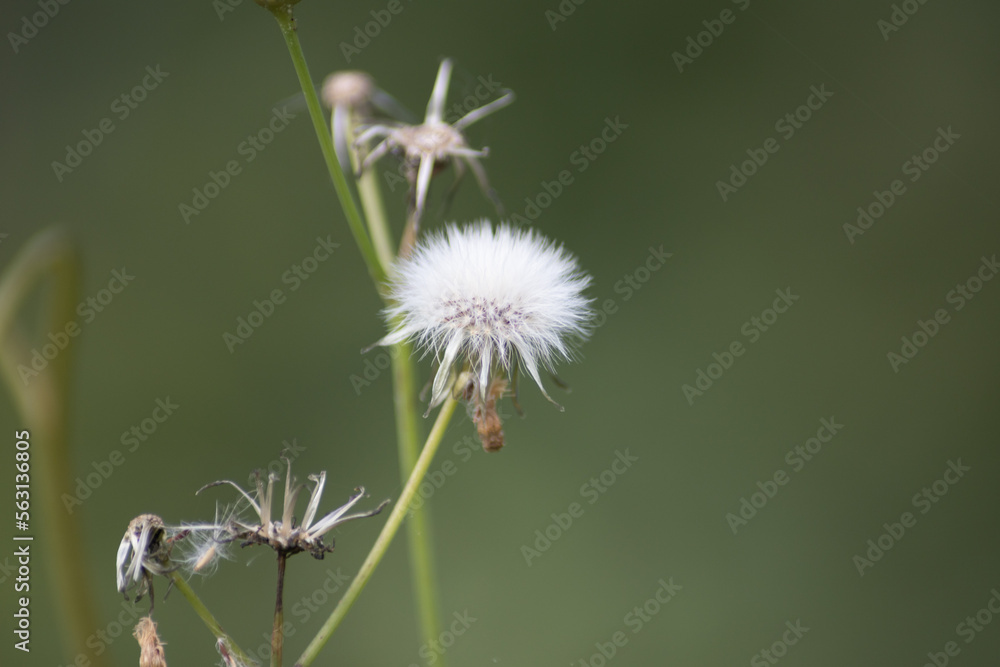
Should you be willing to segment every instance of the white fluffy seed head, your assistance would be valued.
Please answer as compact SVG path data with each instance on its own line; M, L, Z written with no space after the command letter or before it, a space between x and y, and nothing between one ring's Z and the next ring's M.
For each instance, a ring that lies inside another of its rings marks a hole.
M562 247L530 230L521 230L502 224L495 230L487 220L463 227L449 225L443 233L433 234L420 241L409 257L398 262L390 290L394 304L385 313L393 329L379 344L388 345L411 339L426 352L433 352L441 365L435 378L431 406L441 403L447 395L453 364L460 359L468 360L481 392L486 392L493 367L500 367L509 375L514 364L519 364L545 393L539 375L539 366L552 371L555 361L571 359L575 345L587 337L592 314L583 292L591 278L579 269L576 259Z

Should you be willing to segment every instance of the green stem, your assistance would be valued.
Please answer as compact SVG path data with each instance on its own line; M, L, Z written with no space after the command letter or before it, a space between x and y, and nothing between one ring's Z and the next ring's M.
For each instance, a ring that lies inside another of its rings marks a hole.
M68 322L75 322L80 270L76 249L65 230L49 229L34 236L16 256L0 279L0 367L30 434L32 482L37 500L30 524L52 575L52 589L59 595L57 607L65 631L67 655L84 650L99 615L94 606L89 574L80 547L84 542L79 516L72 517L60 500L63 494L72 494L71 457L69 453L69 425L73 337L42 372L29 371L22 380L19 366L30 369L31 344L27 335L15 326L18 310L33 288L49 274L52 284L43 322L47 333L64 331ZM92 663L101 666L111 663L107 656L93 656Z
M354 144L355 115L352 111L350 115L347 141L351 163L355 173L360 172L357 182L358 193L375 249L377 255L382 265L387 271L391 269L394 259L391 237L388 224L378 179L374 168L367 169L361 172L361 164L358 148ZM331 125L331 134L333 129Z
M428 504L424 503L418 508L414 509L407 527L407 533L413 583L423 641L436 640L440 635L440 618L434 559L430 513ZM416 369L410 344L402 343L395 346L392 364L393 368L394 400L397 428L398 454L401 479L407 479L413 470L419 456L419 423L417 410Z
M328 169L353 233L380 295L384 295L380 287L393 263L392 241L375 169L366 170L358 179L357 186L374 246L370 242L338 160L332 139L332 129L327 130L295 29L291 5L271 10L280 26L290 52ZM422 632L425 639L435 639L439 634L439 617L429 514L425 505L414 512L408 531L408 538L415 591ZM394 360L394 393L401 478L410 476L418 459L419 430L416 394L415 368L409 345L399 345ZM339 622L331 616L332 624L326 637L321 639L322 632L313 643L320 642L315 651L319 649ZM349 141L353 161L358 161L353 143ZM355 597L367 578L359 584ZM353 601L344 606L344 614Z
M441 407L435 422L405 486L380 534L353 581L329 617L296 663L296 667L305 667L311 664L345 616L371 577L374 571L384 556L408 511L419 485L422 481L439 446L456 406L456 401L450 396Z
M378 287L386 277L385 267L381 264L369 238L345 176L337 158L330 133L327 128L320 105L297 34L294 17L290 6L270 8L278 23L288 48L297 75L305 97L309 113L331 178L352 233L373 280Z
M414 592L422 638L428 642L440 636L440 619L429 504L425 503L413 511L407 529L407 536ZM420 431L418 414L416 369L410 344L403 343L395 346L392 354L394 398L400 476L404 483L411 473L420 453ZM383 265L391 268L393 264L392 244L376 170L372 168L362 171L357 184L368 227ZM360 171L359 148L353 143L355 116L351 113L347 141L351 162L356 173Z
M425 502L420 508L414 510L407 528L407 535L412 577L421 634L424 640L429 642L440 636L440 618L433 549L430 510ZM411 473L420 453L420 431L418 414L416 369L410 344L403 343L395 345L392 357L394 402L400 475L404 482ZM358 189L372 236L381 255L389 258L383 262L386 267L392 267L392 248L381 195L374 168L363 171L358 183ZM359 157L353 142L349 142L351 158L357 172Z
M376 250L384 267L389 270L392 265L394 255L392 248L392 243L387 223L379 184L375 168L364 171L358 179L357 183L359 194Z
M183 578L177 570L169 574L176 588L186 599L211 632L225 647L227 651L237 657L241 665L254 665L253 661L249 658L224 630L187 582Z

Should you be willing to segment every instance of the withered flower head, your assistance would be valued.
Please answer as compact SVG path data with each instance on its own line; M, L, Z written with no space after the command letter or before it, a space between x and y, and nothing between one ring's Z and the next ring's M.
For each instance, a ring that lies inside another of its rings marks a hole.
M332 542L328 545L324 543L323 536L334 527L354 519L370 517L379 513L389 501L385 500L373 510L351 514L346 514L365 494L364 487L358 488L346 504L316 520L318 509L326 479L325 471L307 478L314 483L302 522L297 522L294 513L297 499L305 484L297 484L291 473L291 461L283 457L287 464L283 505L278 507L274 487L279 478L275 473L268 474L266 486L259 470L254 473L256 492L253 497L231 480L219 480L203 487L197 493L211 487L227 484L235 488L248 503L257 515L257 522L247 522L237 517L231 518L229 530L234 539L241 539L244 545L265 544L286 555L307 551L316 558L320 559L334 548Z
M385 137L364 159L362 168L366 169L388 152L398 153L405 162L407 175L414 198L414 220L419 221L423 213L432 175L450 162L454 164L458 178L464 174L466 166L471 169L484 193L502 210L499 201L489 184L485 170L478 159L488 156L488 148L478 150L469 147L462 132L468 126L512 102L515 94L508 91L500 98L471 111L452 124L444 122L444 112L452 66L450 58L441 63L423 123L418 125L401 124L376 124L368 126L357 138L356 143L362 145L375 137Z
M116 562L117 590L127 596L127 591L134 585L138 585L136 601L140 600L151 587L152 575L169 573L173 569L170 565L170 551L172 542L168 537L163 521L159 516L152 514L144 514L136 517L131 521L118 549Z

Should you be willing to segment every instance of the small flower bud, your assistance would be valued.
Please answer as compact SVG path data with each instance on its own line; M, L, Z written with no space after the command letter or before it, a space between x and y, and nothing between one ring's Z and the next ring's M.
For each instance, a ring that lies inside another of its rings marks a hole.
M340 71L327 76L322 88L322 99L329 108L345 107L351 109L361 109L367 107L371 102L375 88L373 79L366 73L358 71Z

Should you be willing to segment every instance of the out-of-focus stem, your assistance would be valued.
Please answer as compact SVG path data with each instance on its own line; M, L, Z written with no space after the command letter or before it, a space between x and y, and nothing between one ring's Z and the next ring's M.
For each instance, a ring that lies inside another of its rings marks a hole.
M35 500L25 536L38 536L38 549L51 572L52 588L59 597L56 607L66 631L58 634L67 638L65 648L68 656L83 651L99 617L93 603L89 572L86 566L79 517L71 516L60 500L63 494L73 495L68 436L72 358L75 338L69 336L66 344L42 371L33 368L30 359L31 344L15 324L19 308L32 289L47 276L52 280L43 320L44 333L63 332L68 322L74 321L79 292L79 265L77 253L67 233L59 229L48 229L31 238L10 264L0 280L0 367L29 432L32 496ZM111 661L105 656L92 656L92 663L103 667Z

